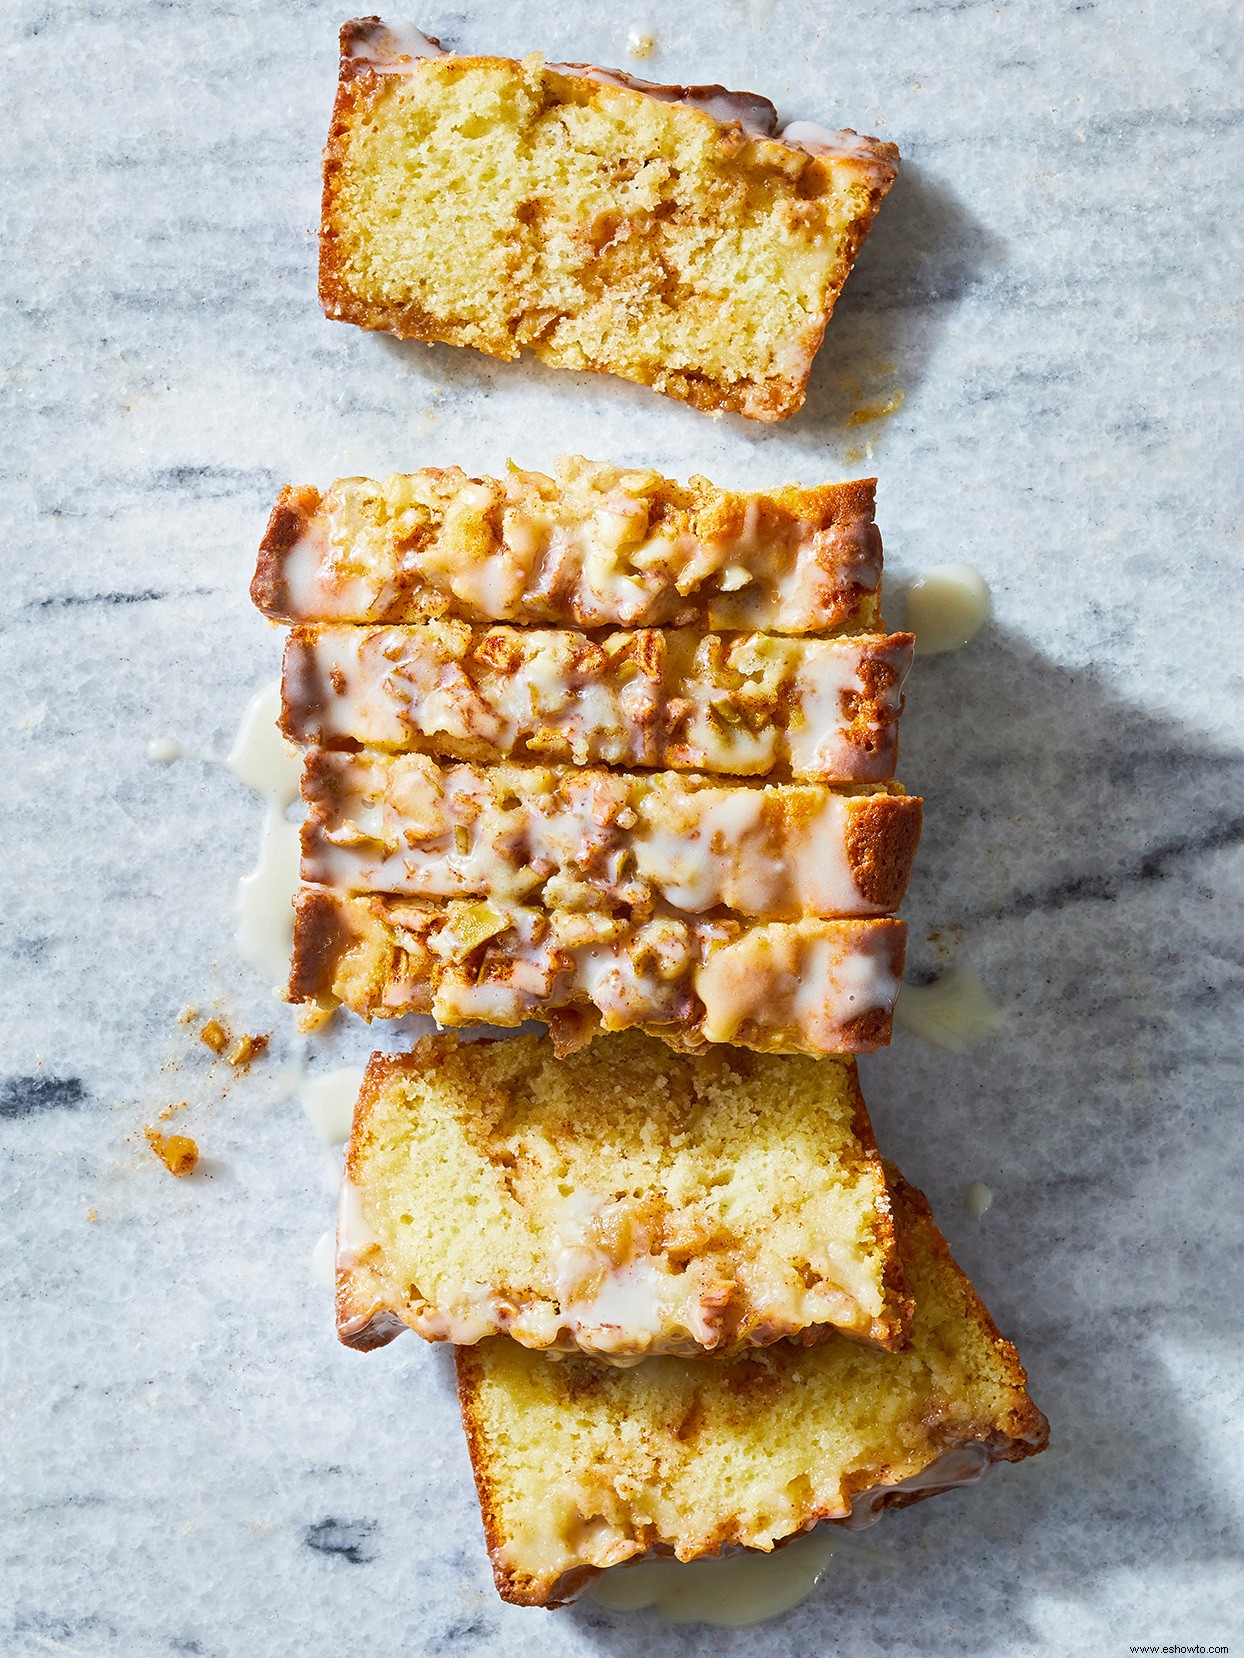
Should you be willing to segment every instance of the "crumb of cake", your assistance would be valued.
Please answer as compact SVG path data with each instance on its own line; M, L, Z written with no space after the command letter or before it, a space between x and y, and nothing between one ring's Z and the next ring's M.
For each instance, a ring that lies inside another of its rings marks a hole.
M184 1025L193 1023L199 1018L199 1008L193 1004L186 1004L177 1016L177 1022Z
M211 1019L203 1027L199 1034L199 1039L217 1055L222 1054L228 1046L230 1041L230 1034L227 1028L216 1019Z
M242 1034L227 1055L227 1062L236 1069L244 1069L267 1049L271 1038L269 1033Z
M507 1042L459 1043L450 1033L422 1039L410 1054L373 1056L355 1105L338 1226L337 1320L342 1342L366 1349L410 1327L427 1340L473 1343L499 1331L539 1351L581 1349L615 1363L653 1354L761 1348L787 1337L814 1343L835 1328L896 1352L904 1349L911 1306L893 1239L884 1177L851 1060L756 1056L734 1049L698 1055L677 1054L651 1038L632 1033L603 1037L561 1060L546 1037L521 1036Z
M905 394L902 389L897 389L886 398L876 403L862 406L854 410L847 421L847 427L855 427L876 422L897 412L904 402Z
M159 1121L166 1121L179 1112L188 1108L188 1101L182 1100L171 1104L165 1107L159 1114Z
M325 1028L333 1019L336 1009L336 1004L310 1003L299 1013L296 1029L302 1034L313 1034Z
M181 1177L191 1173L198 1162L199 1152L196 1141L188 1136L176 1135L165 1135L153 1126L147 1126L144 1130L145 1136L155 1155L174 1176Z
M627 50L630 55L640 59L647 59L654 51L656 42L652 32L643 28L634 27L629 31L627 43Z
M98 1222L99 1218L98 1212L92 1207L87 1210L87 1221L92 1224Z

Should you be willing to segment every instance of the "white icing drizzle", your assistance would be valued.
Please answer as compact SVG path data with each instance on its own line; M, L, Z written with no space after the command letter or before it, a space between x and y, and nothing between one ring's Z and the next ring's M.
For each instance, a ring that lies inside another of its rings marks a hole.
M299 885L300 840L298 827L286 820L286 810L298 797L301 762L296 750L280 734L276 725L281 696L279 682L263 687L250 700L226 765L236 778L267 800L257 867L239 881L237 942L244 957L264 976L276 982L278 992L287 976L293 937L293 899Z
M989 587L977 570L964 564L946 564L929 570L908 585L905 592L906 625L916 636L916 652L920 655L941 654L961 648L975 638L988 620L990 603Z
M237 736L225 762L228 770L243 784L283 811L298 798L301 772L301 759L297 749L281 735L278 725L281 709L281 686L278 680L264 686L251 697L244 712Z
M696 1351L717 1346L721 1335L720 1313L722 1298L693 1271L676 1274L664 1256L639 1252L619 1261L592 1241L592 1224L609 1206L608 1200L582 1191L565 1199L554 1223L555 1238L553 1280L563 1324L575 1346L615 1363L637 1361L650 1351Z
M364 1213L362 1194L347 1176L342 1181L339 1199L336 1239L336 1266L338 1271L348 1271L379 1247L379 1242Z
M335 1282L335 1270L336 1238L334 1229L329 1228L317 1240L309 1258L309 1278L311 1283L318 1287L331 1290Z
M149 740L146 750L147 759L155 763L168 764L182 758L185 752L180 742L173 737L160 737Z
M412 25L366 20L357 20L350 25L343 41L343 55L349 59L365 61L373 67L389 72L403 72L402 58L413 62L448 55L439 44Z
M931 1493L976 1483L988 1473L993 1463L986 1445L975 1443L943 1452L919 1472L903 1480L878 1486L853 1497L846 1518L821 1526L769 1553L746 1548L708 1560L685 1563L648 1559L611 1568L593 1582L586 1594L610 1610L627 1612L650 1607L673 1623L698 1622L732 1628L749 1627L782 1614L807 1597L819 1582L833 1554L845 1548L854 1552L857 1546L840 1535L840 1531L855 1532L875 1524L885 1511L887 1493ZM870 1550L870 1559L885 1558Z
M846 1544L827 1527L820 1527L768 1555L753 1550L726 1558L684 1563L657 1560L611 1568L590 1586L588 1596L610 1611L623 1612L651 1609L671 1623L702 1623L725 1628L747 1628L784 1614L807 1598L821 1580L834 1553Z
M973 1218L979 1220L992 1207L994 1195L991 1189L981 1181L975 1181L968 1186L964 1195L965 1204Z
M262 827L259 858L255 869L238 882L236 943L245 959L273 985L274 994L280 995L287 977L293 941L293 900L299 886L299 834L297 826L286 822L276 807L268 807Z
M876 159L876 140L847 129L834 131L810 120L796 120L786 124L776 135L781 142L814 154L822 154L847 159L872 161Z
M903 985L894 1009L894 1020L897 1025L932 1044L956 1052L965 1052L978 1041L989 1035L1003 1023L1004 1016L987 992L979 976L971 966L963 965L955 968L939 980L924 986Z
M788 761L795 776L828 781L876 781L892 776L902 681L910 658L904 636L857 639L802 639L745 633L694 637L675 629L605 637L607 657L586 653L582 636L565 631L430 625L373 629L324 625L295 636L286 661L286 706L302 741L354 740L389 749L466 748L483 759L521 754L530 739L546 759L749 775L765 774ZM867 717L870 750L848 739L847 694L864 695L861 668L880 649L893 666L896 682L873 701ZM680 726L667 732L667 710L673 701L688 710ZM498 669L484 647L506 652L506 667ZM724 688L735 673L743 680L738 690Z
M300 1103L318 1138L325 1145L331 1147L343 1144L349 1137L352 1125L354 1107L363 1082L364 1070L360 1067L347 1067L311 1077L304 1081L298 1091Z

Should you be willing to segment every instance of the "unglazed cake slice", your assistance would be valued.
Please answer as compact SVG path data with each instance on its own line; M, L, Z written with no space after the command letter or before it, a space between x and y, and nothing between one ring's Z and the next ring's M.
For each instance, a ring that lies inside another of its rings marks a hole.
M872 630L880 626L881 539L873 520L875 480L749 494L720 490L699 476L682 485L651 470L604 465L570 455L557 461L554 478L512 467L502 479L469 477L458 468L339 480L325 493L306 486L283 490L263 539L251 592L255 603L270 618L290 622L417 622L447 616L473 622L506 622L591 628L669 625L789 633Z
M443 1027L483 1023L506 1027L534 1019L548 1022L560 1051L579 1045L596 1030L645 1029L680 1049L728 1042L762 1051L820 1054L871 1051L888 1043L902 969L906 924L896 920L804 920L789 923L655 916L643 922L596 912L552 912L491 900L420 901L384 896L351 897L306 887L297 894L289 999L328 1008L340 1003L367 1019L430 1013Z
M484 767L414 755L315 749L307 756L301 791L309 809L301 830L303 881L340 890L431 898L476 896L532 903L548 910L628 909L632 914L664 908L694 914L723 909L762 919L882 915L896 910L905 891L920 834L922 802L893 786L837 792L822 784L721 782L693 775L505 764Z
M842 783L886 781L894 775L903 681L912 661L911 634L826 638L793 638L751 633L703 634L693 629L643 629L590 636L575 631L506 627L476 628L457 620L409 626L299 626L291 631L284 654L281 730L302 746L368 746L486 762L508 759L685 770L751 777L781 772L802 779Z
M833 305L897 169L895 146L799 121L775 136L776 114L768 100L715 87L659 87L586 66L447 55L424 36L364 18L342 28L339 88L325 155L319 293L327 316L414 339L447 341L510 359L526 348L556 366L618 374L708 410L733 410L769 422L798 410Z
M459 1394L496 1582L502 1598L518 1604L555 1605L570 1599L603 1569L654 1551L689 1561L736 1545L764 1551L823 1520L856 1528L884 1511L977 1480L997 1461L1019 1461L1045 1448L1049 1425L1028 1396L1020 1361L951 1257L922 1196L890 1173L896 1232L916 1304L909 1350L887 1354L836 1335L804 1349L785 1342L732 1358L652 1358L623 1371L575 1355L555 1365L504 1336L457 1350Z
M648 1036L630 1033L600 1038L563 1060L544 1036L462 1044L450 1035L424 1038L409 1055L372 1055L359 1098L347 1155L337 1259L337 1327L343 1343L368 1349L408 1326L427 1339L471 1343L502 1331L531 1348L587 1351L610 1360L766 1345L784 1337L816 1341L836 1328L891 1349L903 1345L911 1306L893 1239L888 1191L851 1060L760 1055L722 1047L700 1056L677 1054Z

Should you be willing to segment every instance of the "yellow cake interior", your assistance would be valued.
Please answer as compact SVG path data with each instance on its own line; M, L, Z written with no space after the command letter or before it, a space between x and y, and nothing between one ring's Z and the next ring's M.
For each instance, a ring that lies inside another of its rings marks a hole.
M902 1342L908 1308L892 1235L885 1183L851 1061L764 1057L730 1049L685 1056L638 1032L602 1037L561 1061L543 1037L461 1046L449 1037L428 1038L409 1056L375 1056L361 1098L347 1162L363 1245L346 1240L341 1296L343 1336L378 1309L389 1310L427 1336L470 1342L501 1328L533 1347L583 1347L611 1358L772 1342L785 1334L815 1340L833 1325L893 1347Z
M971 1286L951 1260L922 1200L895 1178L892 1182L900 1240L916 1299L911 1350L893 1355L837 1336L807 1349L784 1343L729 1359L650 1358L634 1369L617 1372L577 1356L556 1365L502 1337L458 1353L460 1394L494 1566L505 1598L540 1604L573 1590L576 1573L621 1562L656 1547L688 1560L736 1544L763 1550L824 1518L848 1519L853 1497L927 1473L929 1490L979 1475L992 1459L1015 1460L1043 1448L1049 1428L1024 1391L1025 1376L1012 1346L1000 1337Z

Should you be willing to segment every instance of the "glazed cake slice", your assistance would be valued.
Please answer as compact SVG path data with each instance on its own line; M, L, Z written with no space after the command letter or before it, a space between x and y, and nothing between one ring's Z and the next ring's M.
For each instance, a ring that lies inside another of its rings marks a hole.
M490 899L423 901L387 896L348 896L305 887L297 894L289 999L327 1009L340 1003L367 1019L427 1013L443 1026L514 1026L531 1019L549 1022L559 1052L581 1045L596 1030L644 1029L681 1049L726 1042L762 1051L821 1054L871 1051L888 1043L902 969L906 925L898 920L804 920L789 923L655 916L643 921L595 912L549 912Z
M896 171L898 152L891 144L798 121L779 134L769 100L716 87L664 88L587 66L448 55L419 33L363 19L342 28L339 90L325 154L320 267L320 297L327 316L414 339L447 341L510 360L525 347L552 364L625 376L706 410L735 410L765 422L786 418L803 404L809 371L838 294Z
M884 915L897 908L905 891L920 833L922 802L893 785L838 792L820 784L720 783L695 775L507 764L486 767L370 751L312 750L303 773L302 879L345 892L387 893L420 898L483 897L536 904L545 909L702 913L724 909L761 920Z
M555 1365L504 1336L457 1350L459 1395L498 1591L517 1605L557 1605L571 1598L604 1569L652 1551L690 1561L737 1545L765 1551L822 1520L858 1528L883 1512L978 1479L997 1461L1019 1461L1045 1448L1049 1425L1028 1396L1020 1361L951 1257L922 1196L890 1173L896 1232L916 1301L910 1349L896 1355L836 1336L804 1349L785 1342L733 1358L651 1358L628 1370L611 1369L577 1355Z
M338 1335L345 1344L369 1349L408 1326L427 1339L470 1344L502 1331L530 1348L584 1351L625 1363L649 1353L694 1353L766 1345L786 1336L815 1342L835 1328L891 1349L903 1345L911 1307L893 1239L888 1192L851 1060L756 1055L730 1048L690 1057L636 1032L604 1037L560 1060L545 1036L459 1045L453 1036L425 1037L409 1055L372 1055L356 1108L341 1202L336 1297Z
M777 771L820 782L880 782L894 776L903 681L912 661L911 634L799 639L752 633L704 634L692 629L643 629L590 636L575 631L473 626L454 620L411 626L300 626L291 630L284 656L281 728L286 737L302 746L367 746L489 763L507 759L669 769L756 777Z
M597 628L671 625L790 633L873 630L880 626L881 539L873 520L875 480L747 494L720 490L699 476L682 485L651 470L604 465L570 455L557 461L554 478L511 467L503 479L469 477L458 468L339 480L325 493L310 487L286 487L276 503L260 551L251 597L265 615L285 622L415 622L453 616L462 620Z

